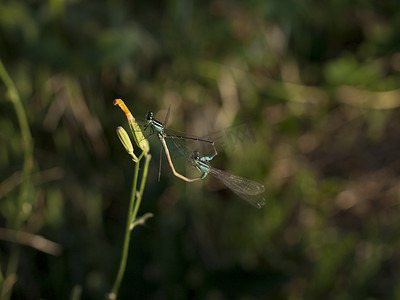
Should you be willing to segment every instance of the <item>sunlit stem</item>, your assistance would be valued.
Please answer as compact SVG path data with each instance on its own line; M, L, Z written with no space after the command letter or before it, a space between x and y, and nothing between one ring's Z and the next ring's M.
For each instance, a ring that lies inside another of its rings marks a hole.
M138 218L132 222L131 227L130 225L130 230L131 230L138 225L142 225L145 224L146 220L154 216L152 213L145 213L144 215Z
M108 299L117 299L118 291L122 281L126 267L130 243L131 231L134 226L145 223L144 222L149 218L153 216L150 212L141 217L136 218L141 202L147 177L149 163L151 159L151 155L148 153L150 149L148 141L144 137L139 126L125 104L121 99L116 99L113 104L119 106L124 111L138 147L142 149L142 153L136 159L133 178L131 195L128 209L122 253L121 259L117 275L111 291L107 296ZM119 129L118 131L120 139L128 153L132 155L133 151L132 145L130 144L130 140L123 130ZM143 157L145 157L145 159L139 191L137 191L139 172L140 163Z
M140 206L143 193L147 177L149 163L151 159L151 155L150 154L146 154L148 155L145 155L145 160L140 187L139 192L137 195L136 200L133 211L132 212L131 220L131 224L135 221L138 210Z
M135 165L134 172L132 187L131 196L129 204L125 233L121 259L119 268L117 276L111 292L108 296L110 300L111 299L116 299L121 282L125 271L127 260L129 250L130 234L130 230L131 222L133 215L133 210L135 202L136 193L136 189L138 177L140 162L145 152L141 152L143 153L138 157L138 161Z

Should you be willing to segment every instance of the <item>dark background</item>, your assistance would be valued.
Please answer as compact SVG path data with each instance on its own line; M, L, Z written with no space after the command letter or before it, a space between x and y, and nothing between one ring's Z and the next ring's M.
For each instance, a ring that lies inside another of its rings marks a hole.
M0 57L19 91L33 138L33 171L30 184L21 183L25 147L15 110L4 84L0 82L0 227L36 234L58 243L64 248L60 256L52 256L29 247L12 243L0 236L0 284L4 283L9 265L18 262L12 299L69 299L74 287L82 286L82 299L102 299L111 288L119 264L134 165L118 140L115 130L119 124L128 129L125 115L111 104L116 97L123 99L139 121L152 109L161 121L171 103L169 127L199 135L213 134L218 143L220 155L214 159L213 166L265 184L267 204L260 210L253 208L211 177L189 185L175 178L164 163L161 181L157 181L159 142L156 136L150 136L152 160L140 213L151 212L156 216L133 231L127 269L119 291L121 299L400 299L399 181L400 173L400 13L398 1L304 1L283 0L279 1L55 1L15 0L0 2ZM194 175L179 156L175 155L177 167L182 173ZM20 193L25 187L27 192L24 198Z

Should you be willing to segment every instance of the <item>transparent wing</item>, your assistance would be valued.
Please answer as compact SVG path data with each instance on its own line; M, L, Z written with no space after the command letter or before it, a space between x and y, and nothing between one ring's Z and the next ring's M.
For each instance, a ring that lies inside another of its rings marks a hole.
M218 178L224 178L220 180L226 182L227 181L229 182L228 187L233 186L239 192L245 194L253 195L258 194L265 192L265 187L261 184L256 182L239 176L233 175L221 170L215 168L211 168L210 173L214 175Z
M209 140L203 139L199 137L185 134L186 133L181 132L181 135L176 135L174 130L169 129L165 129L166 136L165 141L172 141L181 154L185 157L188 162L192 163L192 155L195 149L197 151L203 150L200 148L206 147L209 152L213 151L212 155L213 154L217 154L217 151L215 147L214 142Z
M165 134L166 132L167 138L177 138L192 141L203 142L209 144L213 144L214 142L215 141L206 138L188 134L184 132L176 130L171 129L169 128L165 128L164 130Z
M186 159L186 160L192 164L192 157L191 159L194 150L188 146L186 144L182 139L174 137L175 136L169 136L169 138L165 140L171 141L173 142L175 146L179 151Z
M265 187L261 184L238 176L233 175L218 169L210 168L210 173L216 177L226 185L230 189L234 192L240 197L249 203L257 208L261 208L266 202L264 198L261 194L265 191Z

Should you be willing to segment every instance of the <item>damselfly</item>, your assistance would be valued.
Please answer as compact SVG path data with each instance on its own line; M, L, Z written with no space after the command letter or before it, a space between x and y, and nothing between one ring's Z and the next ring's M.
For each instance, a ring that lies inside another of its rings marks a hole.
M201 156L198 151L194 151L183 143L176 143L176 146L183 155L196 169L202 173L200 177L192 179L192 181L203 179L209 174L211 174L216 177L226 185L230 189L240 197L252 205L260 209L266 202L261 193L265 192L265 187L261 184L242 177L233 175L221 170L211 167L209 162L217 155L215 154L208 156ZM169 156L167 145L166 145L165 140L163 144L168 158ZM174 171L172 162L169 157L170 166Z
M145 131L149 126L153 130L160 134L165 138L171 138L184 140L188 140L207 143L213 146L216 155L217 151L214 144L214 141L195 136L186 134L186 133L170 129L165 126L168 121L170 110L170 105L165 118L164 123L162 123L154 117L153 112L149 111L146 116L147 123L145 124L144 129Z
M212 146L214 152L213 157L218 154L214 141L191 135L178 131L172 130L166 127L166 124L168 121L170 110L170 105L169 107L163 124L153 116L155 115L151 111L147 113L146 118L147 122L144 127L144 131L148 128L154 132L155 131L161 142L162 146L160 152L159 179L160 179L161 170L162 150L166 151L167 158L174 175L188 182L198 180L198 178L190 179L176 172L171 160L168 148L165 141L165 138L171 139L178 149L182 148L182 139L183 140L206 143Z
M230 189L240 197L249 203L257 208L261 208L265 204L265 200L261 193L265 192L265 187L261 184L242 177L237 176L233 175L221 170L211 167L209 162L213 159L215 155L209 156L200 156L200 153L198 151L194 151L191 156L192 163L199 171L203 173L200 178L203 179L210 173L221 181Z

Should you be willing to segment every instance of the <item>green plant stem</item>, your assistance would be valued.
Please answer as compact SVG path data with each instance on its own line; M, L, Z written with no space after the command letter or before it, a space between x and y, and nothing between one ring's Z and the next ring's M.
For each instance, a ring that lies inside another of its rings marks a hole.
M7 88L8 94L9 97L14 106L21 131L22 139L22 144L24 151L24 159L22 175L22 182L24 183L21 189L18 201L20 206L26 199L28 195L29 186L31 174L33 169L33 139L31 134L27 117L20 97L17 89L13 81L9 75L3 64L0 58L0 77L4 83ZM20 219L19 214L15 221L16 221L15 227L19 226Z
M129 249L130 235L130 225L132 217L132 212L134 205L136 192L136 188L140 163L141 159L140 157L138 161L135 166L132 189L131 193L131 197L129 205L127 220L126 224L124 240L122 252L122 255L118 272L115 282L112 289L111 293L116 299L119 288L125 271L128 254Z
M22 146L24 153L24 159L21 179L22 184L17 201L17 206L15 215L11 225L18 230L21 226L24 219L22 207L23 203L26 202L29 195L29 189L34 162L33 155L33 140L29 126L28 120L20 97L17 89L13 81L9 75L1 59L0 60L0 77L7 89L9 99L14 106L21 132L22 140ZM19 252L17 246L16 250L12 252L8 265L7 272L4 279L7 280L11 276L15 276L18 266L18 260ZM1 295L2 299L6 300L10 298L12 293L13 283L5 296ZM0 290L2 290L1 285Z
M132 220L136 220L136 215L139 207L147 176L147 172L150 159L151 159L151 155L147 154L145 156L146 159L141 182L139 194L136 197L136 192L139 170L140 163L145 153L143 152L138 158L138 162L135 164L133 180L131 195L128 211L124 240L122 251L122 255L119 268L118 273L111 292L108 297L110 299L116 299L121 282L125 271L129 249L130 239L131 226Z
M136 201L133 212L132 211L131 222L132 224L135 220L137 215L138 209L139 209L143 193L147 177L149 163L151 159L151 155L150 154L146 154L148 155L145 155L145 161L142 176L139 193L138 193Z

